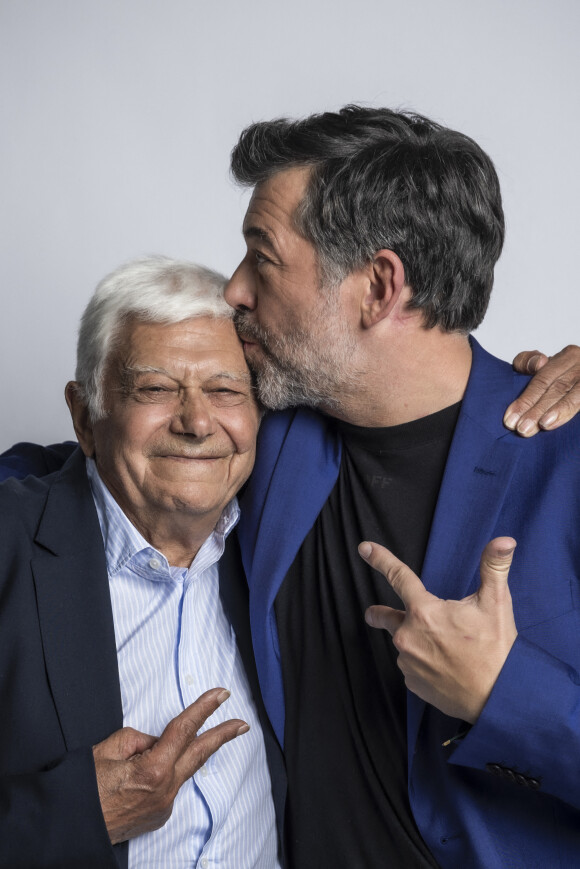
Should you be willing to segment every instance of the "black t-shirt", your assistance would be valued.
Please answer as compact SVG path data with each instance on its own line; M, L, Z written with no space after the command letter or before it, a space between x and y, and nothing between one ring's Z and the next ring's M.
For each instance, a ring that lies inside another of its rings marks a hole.
M383 576L369 568L356 551L362 539L383 543L420 575L444 468L459 409L458 404L428 417L396 427L368 429L337 422L345 445L338 480L287 575L276 601L286 701L285 752L288 776L286 839L290 867L312 869L349 867L411 869L437 866L414 823L409 804L407 778L406 690L389 633L367 627L363 613L370 604L402 605Z

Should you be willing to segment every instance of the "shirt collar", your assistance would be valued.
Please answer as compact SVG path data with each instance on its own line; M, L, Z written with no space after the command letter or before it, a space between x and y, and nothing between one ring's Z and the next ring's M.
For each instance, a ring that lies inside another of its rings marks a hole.
M103 482L98 472L95 461L91 458L86 458L87 473L102 533L109 576L113 576L127 565L141 573L140 567L144 556L149 560L156 555L167 568L166 574L170 575L169 566L164 555L153 547L141 534L128 518ZM235 496L224 508L214 529L197 554L189 570L191 571L208 543L213 542L218 553L216 560L222 554L225 539L238 522L240 514L240 509Z

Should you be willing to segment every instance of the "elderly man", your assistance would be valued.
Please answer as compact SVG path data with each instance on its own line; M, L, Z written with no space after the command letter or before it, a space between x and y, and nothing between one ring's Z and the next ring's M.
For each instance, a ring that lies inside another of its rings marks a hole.
M84 314L79 337L76 381L67 385L66 396L80 446L61 471L40 481L10 482L0 487L2 567L0 571L0 818L0 866L11 867L201 866L272 867L278 865L273 803L260 722L230 620L234 619L242 647L244 598L237 602L236 571L216 567L239 513L235 495L252 471L259 415L247 366L223 294L223 279L208 270L155 257L124 266L100 283Z
M231 157L234 177L254 188L243 226L248 251L226 290L249 363L257 373L261 400L274 410L307 404L325 415L303 409L271 416L262 427L255 471L244 496L239 534L250 590L250 610L255 652L265 703L285 752L288 775L287 841L291 865L314 867L576 867L580 850L580 789L577 768L580 755L580 511L580 421L528 440L504 429L501 416L527 382L467 336L483 319L505 233L498 180L491 161L471 139L421 117L384 110L349 108L296 122L258 123L245 130ZM520 424L525 435L535 431L543 409ZM548 427L562 407L539 421ZM507 583L516 538L518 547Z

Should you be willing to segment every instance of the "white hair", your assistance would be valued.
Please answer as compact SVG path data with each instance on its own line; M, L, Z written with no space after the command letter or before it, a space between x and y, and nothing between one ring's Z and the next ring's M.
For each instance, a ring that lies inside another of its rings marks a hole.
M226 278L220 274L199 265L162 256L152 256L127 263L106 276L98 285L82 316L78 337L76 377L80 394L87 406L91 420L96 421L105 415L103 382L106 364L118 341L123 327L129 317L154 323L176 323L195 317L233 318L233 310L225 301L223 295Z

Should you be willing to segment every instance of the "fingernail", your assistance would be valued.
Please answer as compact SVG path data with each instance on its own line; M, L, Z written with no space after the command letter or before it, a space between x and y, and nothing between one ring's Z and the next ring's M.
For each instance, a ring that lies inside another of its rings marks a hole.
M239 727L236 734L238 736L243 734L249 731L250 730L250 726L246 723L245 723Z
M537 363L541 360L542 356L543 355L539 353L530 357L527 364L528 370L533 369L531 370L535 370L535 367Z
M515 411L504 417L504 424L508 429L513 430L516 428L517 423L519 419L519 415Z
M497 549L497 552L500 557L507 557L513 553L517 545L517 541L513 540L510 543L506 543L502 546Z
M363 542L359 544L358 549L359 554L364 558L368 558L372 552L372 545L368 542Z
M535 424L530 420L525 420L517 426L517 430L521 435L526 436L532 433L535 429Z
M555 411L551 411L541 418L540 423L542 428L548 428L554 424L558 419L559 414Z
M223 689L218 695L216 699L219 705L223 704L230 696L231 692L229 690Z

